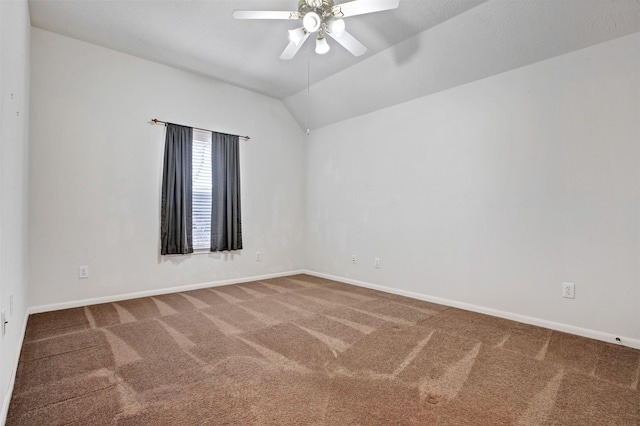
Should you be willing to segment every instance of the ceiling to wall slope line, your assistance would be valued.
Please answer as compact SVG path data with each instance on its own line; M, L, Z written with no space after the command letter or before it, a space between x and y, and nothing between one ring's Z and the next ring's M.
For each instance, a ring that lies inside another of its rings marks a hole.
M105 1L67 0L29 0L32 26L205 76L279 99L284 99L304 89L307 85L306 66L308 56L314 56L315 43L308 43L290 62L278 59L287 40L287 30L295 29L298 24L285 22L282 31L273 29L273 21L239 21L232 18L233 10L245 9L295 10L299 0L226 0L187 2L179 0L165 0L161 2L143 2L132 0ZM328 59L314 65L312 84L337 73L424 30L452 18L484 2L486 0L400 0L399 8L379 13L373 13L350 18L348 30L355 38L366 41L367 52L357 58L329 39L334 46L323 58Z
M473 81L582 48L640 31L640 0L612 1L566 1L400 0L399 9L359 16L348 23L350 33L367 43L368 52L357 58L342 48L332 48L322 59L313 63L310 93L322 93L322 100L311 101L313 115L308 127L304 115L299 118L296 111L304 111L308 58L316 55L311 42L289 62L278 59L287 30L297 28L294 22L282 32L273 30L272 22L235 20L230 14L237 9L295 10L297 0L222 0L199 2L168 0L160 2L61 0L28 0L33 26L207 77L282 100L303 129L313 129Z
M283 100L285 106L303 128L316 129L485 78L625 36L640 32L640 1L624 2L522 2L487 2L352 66L311 86L312 110L322 109L322 114L314 114L309 127L299 112L305 93L299 92ZM332 108L323 108L322 98L332 98ZM390 76L383 79L378 76Z

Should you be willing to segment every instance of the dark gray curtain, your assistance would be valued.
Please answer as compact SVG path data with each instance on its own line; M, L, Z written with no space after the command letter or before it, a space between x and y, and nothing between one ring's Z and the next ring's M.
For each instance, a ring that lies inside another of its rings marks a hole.
M161 255L193 253L192 238L192 136L193 132L192 128L167 123L166 132L162 190L161 221Z
M228 251L242 249L242 239L240 197L239 145L239 137L235 135L230 135L212 132L212 207L211 230L211 251Z

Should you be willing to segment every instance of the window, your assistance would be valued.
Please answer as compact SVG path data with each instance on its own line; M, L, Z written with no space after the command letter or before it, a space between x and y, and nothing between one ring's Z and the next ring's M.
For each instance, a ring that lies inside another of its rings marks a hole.
M193 250L204 249L209 250L210 246L211 230L212 186L212 173L211 169L212 163L211 157L212 153L211 146L212 136L211 132L194 129L193 134L192 157L192 236Z
M161 243L160 250L162 255L192 253L194 249L214 252L242 250L242 233L240 199L239 136L195 129L188 127L167 123L163 169L161 208Z

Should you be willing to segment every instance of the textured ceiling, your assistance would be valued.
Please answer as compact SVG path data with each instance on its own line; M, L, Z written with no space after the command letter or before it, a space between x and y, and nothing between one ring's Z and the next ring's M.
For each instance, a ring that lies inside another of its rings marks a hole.
M278 58L287 43L287 31L300 23L285 21L241 21L231 18L232 10L296 10L298 0L146 0L29 0L31 20L33 26L168 65L194 72L283 100L302 128L316 128L402 102L632 33L640 31L640 0L400 0L400 7L396 10L346 18L347 30L369 48L366 54L357 59L330 39L332 50L325 56L313 54L313 43L309 41L292 61L283 61ZM307 91L308 71L311 83L310 98Z

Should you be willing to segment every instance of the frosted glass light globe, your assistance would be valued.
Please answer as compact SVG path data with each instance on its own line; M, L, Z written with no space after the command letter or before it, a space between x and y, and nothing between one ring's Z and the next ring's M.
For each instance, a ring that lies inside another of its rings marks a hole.
M335 37L341 37L345 32L345 24L343 19L333 19L327 24L327 28L329 32L330 33Z
M305 30L310 33L318 31L320 27L322 22L320 17L317 13L313 12L308 12L303 19L303 25Z
M320 55L325 54L330 51L330 47L325 38L321 35L320 34L316 40L316 47L315 52Z

